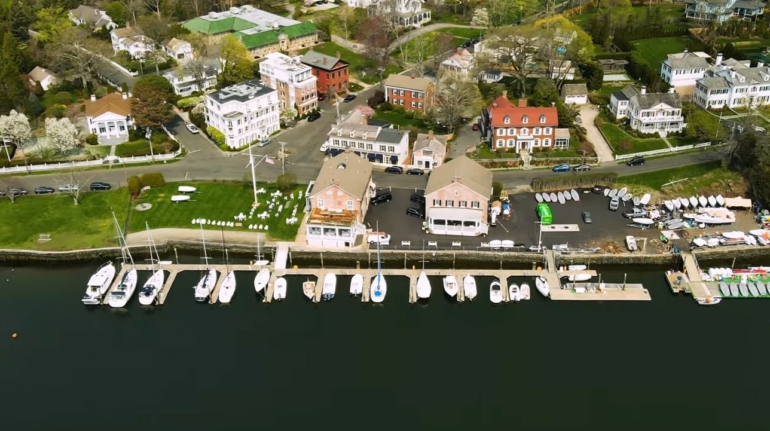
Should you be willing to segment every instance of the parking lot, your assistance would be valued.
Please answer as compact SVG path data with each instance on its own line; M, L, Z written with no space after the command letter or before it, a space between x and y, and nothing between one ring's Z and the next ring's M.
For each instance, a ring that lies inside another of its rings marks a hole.
M420 206L409 199L414 190L392 189L393 200L370 207L366 216L365 223L374 230L379 222L379 230L391 235L390 245L382 248L391 249L409 248L401 245L403 241L409 241L412 249L421 249L424 241L427 248L429 242L437 242L437 249L477 249L482 242L486 243L492 240L512 240L518 247L518 251L538 243L539 225L536 210L537 203L533 193L510 195L512 214L498 220L497 226L491 227L487 237L471 237L427 234L422 229L422 220L406 215L406 209L411 206ZM621 215L625 209L622 205L616 213L608 209L609 198L603 196L589 193L580 193L581 202L568 201L564 204L550 204L554 224L574 224L579 226L580 232L549 232L547 228L543 229L542 238L543 245L549 247L556 244L567 244L571 247L599 247L609 242L622 244L627 234L641 235L641 230L627 226L628 220ZM590 211L593 220L593 224L585 224L582 219L582 211ZM461 246L452 247L452 242L459 242ZM630 210L632 204L628 201L626 208Z

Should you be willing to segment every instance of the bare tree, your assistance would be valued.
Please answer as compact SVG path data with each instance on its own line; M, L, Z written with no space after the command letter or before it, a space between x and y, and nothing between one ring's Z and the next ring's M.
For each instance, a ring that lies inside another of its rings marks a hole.
M141 16L141 15L145 10L145 4L144 0L121 0L124 5L125 5L127 12L131 15L133 24L136 25L137 21L137 15Z
M14 177L1 177L0 180L1 188L0 197L5 197L9 199L11 203L15 203L16 198L22 194L18 191L22 189L21 188L18 178Z
M197 91L203 91L203 83L206 78L209 67L205 65L203 61L199 59L191 59L185 61L177 72L177 76L181 77L188 76L192 76L197 86Z
M69 185L69 190L62 190L63 193L71 194L75 206L79 205L81 198L81 193L85 188L88 183L90 183L94 176L93 174L88 175L85 167L74 167L73 167L58 175L58 177L63 184Z
M199 59L205 58L208 53L208 45L206 40L206 36L200 33L192 33L183 35L179 36L179 38L187 42L191 45L193 52L194 58Z
M363 54L375 63L376 67L385 67L390 61L388 49L390 41L387 30L388 25L381 16L372 16L360 26L357 36L358 41L365 45L367 50Z
M406 54L406 59L405 64L409 64L413 71L420 76L424 76L432 59L437 54L436 47L436 37L432 34L428 34L415 38L408 46L408 48L404 47Z
M57 40L46 45L46 54L51 68L66 78L79 80L84 88L87 88L87 83L98 75L98 68L103 64L107 48L103 44L89 37L90 32L86 29L78 27L73 27L62 32Z
M144 4L146 8L150 11L154 12L157 14L157 18L161 19L161 7L164 1L165 0L144 0Z
M439 87L436 94L434 106L431 113L434 119L439 123L447 126L450 132L454 130L456 126L460 124L462 118L473 116L481 107L482 99L478 87L474 82L461 79L452 74L439 74Z
M487 39L487 47L500 64L506 65L517 80L522 97L526 96L526 79L535 72L535 68L530 66L538 50L537 45L544 32L531 26L523 26L517 27L508 26L497 28Z

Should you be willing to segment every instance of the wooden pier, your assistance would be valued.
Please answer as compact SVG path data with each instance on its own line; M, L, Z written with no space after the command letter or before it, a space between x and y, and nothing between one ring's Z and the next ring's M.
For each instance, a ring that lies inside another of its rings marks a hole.
M166 280L160 292L158 293L157 300L158 305L163 305L174 282L176 278L180 271L173 269L169 271L169 275Z
M465 301L464 290L464 276L461 276L455 275L458 284L457 301L461 303Z
M689 252L683 252L682 255L684 262L685 272L689 281L689 285L690 291L695 299L714 298L710 291L701 279L700 269L694 256Z
M417 277L410 277L409 280L409 303L412 304L416 303L418 299L416 288L417 281L419 277L419 272Z
M641 284L591 283L582 283L570 283L566 285L561 289L550 289L551 300L616 301L650 301L651 297L648 290Z

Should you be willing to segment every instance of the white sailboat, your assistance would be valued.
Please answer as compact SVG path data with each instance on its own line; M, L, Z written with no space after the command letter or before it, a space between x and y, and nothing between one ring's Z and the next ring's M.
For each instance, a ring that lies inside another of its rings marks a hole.
M256 259L253 263L254 266L265 266L269 265L270 261L265 259L263 259L263 256L260 250L260 236L258 233L257 242L257 251L256 256L255 254Z
M322 299L325 301L329 301L335 297L336 290L337 278L334 273L327 273L324 278L322 289Z
M218 299L220 303L226 304L230 302L236 290L236 280L234 272L229 270L229 254L225 244L224 232L222 229L222 239L223 251L225 256L226 272L225 270L226 275L222 282L219 290Z
M254 279L254 286L256 293L260 293L264 289L265 289L270 279L270 270L264 268L258 271Z
M548 282L543 276L539 277L535 280L535 284L538 291L545 297L550 297L550 287Z
M217 271L209 268L208 259L205 243L205 238L203 234L202 223L200 227L202 239L203 259L205 262L205 271L202 272L200 280L194 287L194 295L196 302L204 302L208 301L215 287L217 279Z
M509 300L514 302L518 302L522 299L521 298L519 287L516 283L512 283L509 287Z
M287 288L287 282L285 278L279 277L275 282L274 286L274 290L273 299L277 301L280 301L286 298Z
M471 301L477 296L477 287L476 282L474 277L469 274L464 277L463 282L463 286L464 294L465 298Z
M83 304L88 305L97 305L101 304L103 296L109 289L116 275L116 269L112 261L108 261L101 265L90 278L87 284L87 289L82 299Z
M362 274L356 274L351 278L350 289L350 296L360 296L363 292L363 286L364 280Z
M418 299L427 299L430 297L432 289L430 282L426 274L423 270L418 277L416 284L416 291Z
M459 289L458 283L455 276L450 274L443 278L443 282L444 288L445 293L451 297L456 297Z
M376 303L380 303L384 301L387 291L387 284L384 276L382 275L381 270L380 241L377 241L377 265L378 269L376 275L371 282L370 289L370 298L372 302ZM377 231L379 231L378 224L377 225Z
M125 307L133 294L136 288L138 277L134 262L127 245L123 233L118 224L114 211L113 218L121 247L121 251L123 258L123 264L125 265L128 259L132 268L125 272L119 283L109 295L108 300L109 305L114 308L120 308Z
M496 279L491 282L490 287L490 301L495 304L501 303L503 298L502 291L500 281Z
M148 223L146 223L146 227L148 238L148 244L150 255L150 265L153 266L154 262L158 262L158 269L154 271L139 291L139 302L143 305L152 305L158 298L158 296L163 286L165 278L165 274L162 268L158 252L150 232Z
M522 283L520 286L520 291L521 299L524 300L529 300L531 297L531 291L530 286L526 283Z

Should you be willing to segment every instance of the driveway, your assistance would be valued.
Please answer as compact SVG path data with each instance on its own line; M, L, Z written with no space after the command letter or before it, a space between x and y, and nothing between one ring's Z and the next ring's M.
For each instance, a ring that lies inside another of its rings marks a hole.
M604 138L600 131L595 125L594 121L600 112L596 105L586 104L580 108L581 125L586 129L588 141L592 144L601 164L614 161L614 155L610 146Z
M476 123L475 119L474 121L466 125L461 126L456 129L456 139L450 144L450 148L447 157L454 159L467 154L467 148L471 147L475 148L480 142L480 132L472 130L472 125Z

